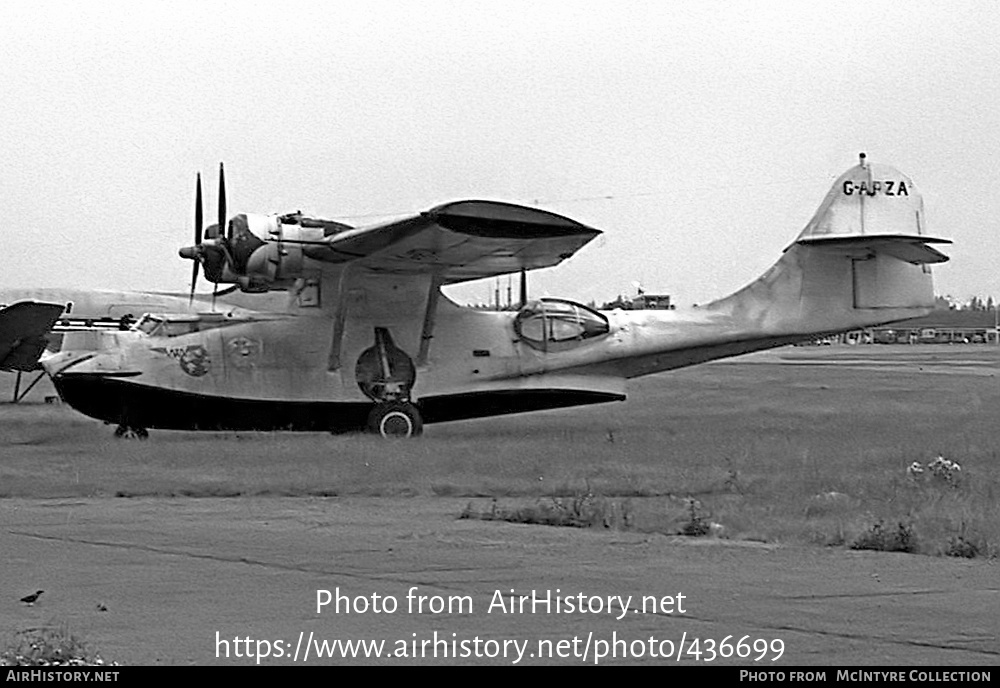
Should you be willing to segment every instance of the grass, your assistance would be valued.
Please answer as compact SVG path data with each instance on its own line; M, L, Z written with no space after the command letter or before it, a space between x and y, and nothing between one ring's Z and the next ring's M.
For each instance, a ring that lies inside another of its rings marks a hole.
M70 632L67 625L62 624L18 632L0 653L0 666L60 667L81 666L119 666L117 662L106 661L100 654Z
M869 550L911 553L917 551L917 543L913 524L900 521L893 526L888 527L880 520L873 525L870 529L860 534L851 545L851 549L860 550Z
M715 523L730 538L848 547L872 534L877 524L890 535L902 523L912 530L911 552L939 555L996 557L1000 552L1000 441L996 431L1000 402L1000 354L991 346L811 347L705 365L633 381L628 402L429 426L420 441L386 443L367 436L265 433L201 434L153 430L149 442L114 441L110 429L60 405L0 406L0 497L36 498L166 496L203 497L345 495L395 496L432 495L473 499L472 509L520 510L536 522L676 533ZM955 484L912 480L905 470L915 461L925 464L940 455L962 463L962 479ZM691 498L698 501L697 520L691 516Z

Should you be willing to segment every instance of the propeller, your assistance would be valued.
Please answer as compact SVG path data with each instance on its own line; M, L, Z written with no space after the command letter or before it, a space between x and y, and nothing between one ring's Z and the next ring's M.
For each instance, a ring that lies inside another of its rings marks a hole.
M522 267L520 274L520 307L523 308L527 303L527 283L526 270Z
M203 239L203 221L202 198L201 180L200 173L197 174L196 189L195 228L195 241L194 246L199 248ZM191 284L191 290L189 298L189 306L193 304L193 300L196 288L200 264L199 260L194 261Z
M212 305L213 311L217 298L238 289L258 291L267 290L267 286L247 274L249 261L256 250L267 244L269 240L256 237L249 227L247 216L243 214L236 215L231 221L227 221L227 203L224 170L224 163L219 164L218 223L204 227L202 186L200 172L197 176L195 227L195 245L179 249L180 257L195 261L189 304L193 304L199 265L203 269L206 278L213 282ZM236 282L233 287L220 291L219 283Z
M205 228L204 223L202 184L200 172L196 178L195 233L195 242L193 246L181 248L179 252L180 256L194 261L189 300L189 305L193 304L197 284L199 267L203 268L207 278L214 281L212 306L214 311L216 297L220 294L218 287L218 282L227 263L231 262L228 247L228 242L223 233L226 215L226 205L224 169L220 162L219 204L218 202L219 223ZM226 290L223 295L232 290Z

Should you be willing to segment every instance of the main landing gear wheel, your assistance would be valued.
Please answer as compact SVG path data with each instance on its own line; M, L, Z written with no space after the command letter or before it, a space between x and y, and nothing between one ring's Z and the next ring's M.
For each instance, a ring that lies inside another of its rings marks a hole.
M369 431L384 438L405 438L418 436L422 433L423 427L422 419L416 407L411 403L398 401L377 404L368 415L368 427Z
M124 425L118 425L114 432L114 436L118 439L135 440L147 440L149 435L145 428L128 426Z

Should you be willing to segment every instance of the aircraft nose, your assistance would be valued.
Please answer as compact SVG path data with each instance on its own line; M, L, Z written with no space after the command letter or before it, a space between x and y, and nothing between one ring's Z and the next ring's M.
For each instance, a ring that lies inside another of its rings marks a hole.
M182 247L179 251L179 256L186 259L193 260L197 260L199 255L199 250L197 246L193 246L189 247Z
M66 351L57 353L42 360L41 364L47 373L53 378L61 374L69 368L82 364L90 359L94 358L97 354L93 352L77 351Z

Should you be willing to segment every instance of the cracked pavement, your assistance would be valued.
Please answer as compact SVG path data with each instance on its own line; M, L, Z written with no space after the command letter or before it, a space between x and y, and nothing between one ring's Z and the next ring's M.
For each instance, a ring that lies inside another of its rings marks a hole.
M784 652L779 661L717 658L714 662L766 669L790 665L996 665L1000 660L1000 570L995 562L815 547L781 546L601 530L588 530L456 519L468 500L436 497L384 498L308 498L0 500L0 551L4 552L0 582L0 631L7 635L40 625L62 623L109 659L129 664L247 664L253 659L215 656L215 636L294 640L301 632L325 639L421 639L436 631L449 637L537 640L592 635L597 638L716 640L731 636L783 640ZM568 595L633 595L629 611L620 621L608 613L486 613L494 594L530 594L532 590ZM393 596L400 605L395 613L316 611L317 590L337 590L350 597ZM406 592L415 585L419 595L472 598L473 611L407 613ZM639 601L684 593L686 614L643 613ZM35 589L47 592L34 608L17 603L18 598ZM647 657L604 659L601 664L659 663L664 660ZM356 663L393 663L399 659L354 659ZM502 658L459 661L507 664ZM545 662L581 663L573 657ZM455 663L439 657L417 661ZM287 665L289 658L261 662Z

